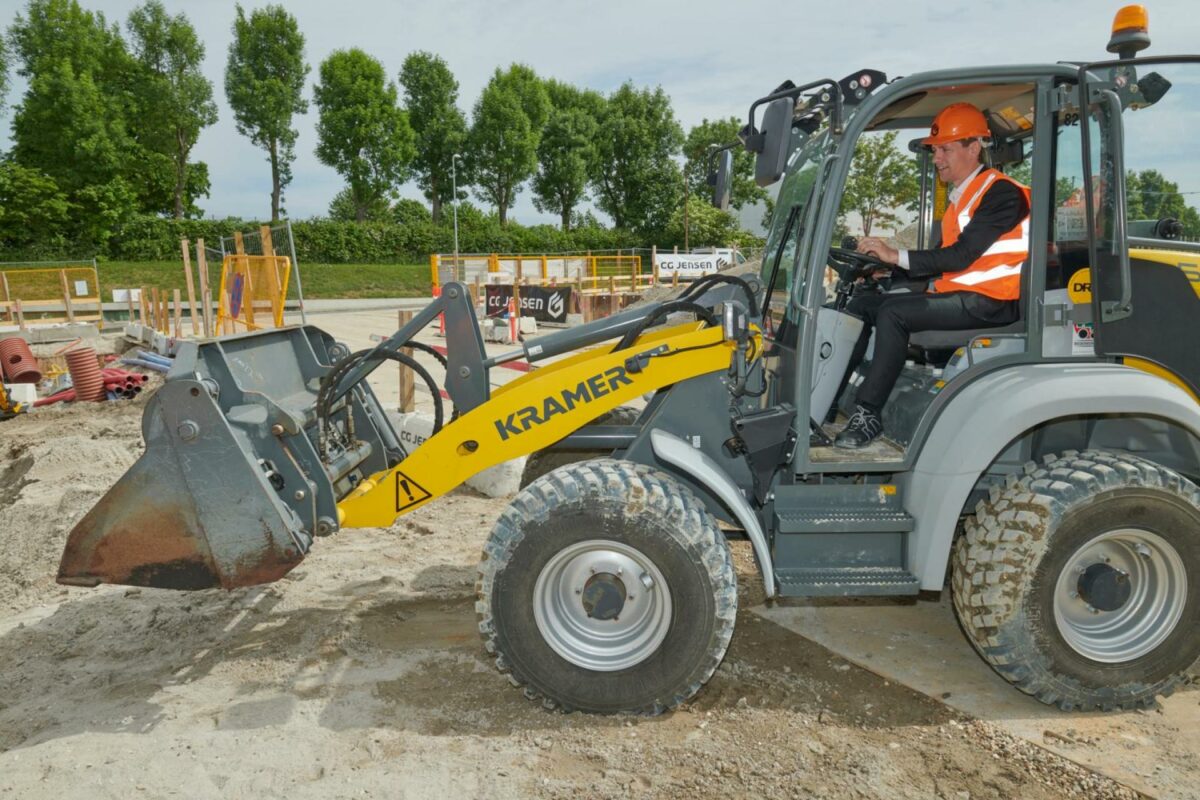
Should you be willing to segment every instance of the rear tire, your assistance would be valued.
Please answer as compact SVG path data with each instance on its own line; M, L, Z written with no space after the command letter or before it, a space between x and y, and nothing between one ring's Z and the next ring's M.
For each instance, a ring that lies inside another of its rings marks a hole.
M609 456L609 451L600 452L593 450L563 449L553 449L547 448L533 453L527 458L519 486L524 488L540 477L561 466L591 459ZM628 406L620 406L605 413L588 424L593 425L634 425L642 411Z
M1136 457L1097 450L1046 457L1045 464L1028 464L1022 476L1010 476L1005 488L994 488L989 499L979 503L955 549L952 580L954 604L961 625L978 652L1002 677L1041 701L1067 710L1128 709L1153 705L1155 698L1175 691L1200 653L1200 489L1170 469Z
M477 585L479 627L488 652L495 656L497 666L532 699L541 698L546 707L604 713L627 712L653 715L674 708L692 696L709 679L724 656L733 632L737 606L736 579L729 549L717 525L700 500L670 476L641 465L607 458L568 465L546 475L519 493L499 519L485 547Z

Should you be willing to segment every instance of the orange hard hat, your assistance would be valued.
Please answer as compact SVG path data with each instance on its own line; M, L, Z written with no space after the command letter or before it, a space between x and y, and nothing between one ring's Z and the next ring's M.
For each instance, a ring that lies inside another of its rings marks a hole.
M975 138L986 138L991 136L985 117L979 109L970 103L961 102L949 105L937 114L932 123L929 137L922 140L922 144L930 146L946 144L956 141Z

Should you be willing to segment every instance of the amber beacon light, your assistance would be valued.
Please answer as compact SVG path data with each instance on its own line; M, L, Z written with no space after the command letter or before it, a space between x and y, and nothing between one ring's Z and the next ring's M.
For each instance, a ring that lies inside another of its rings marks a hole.
M1138 52L1148 47L1150 43L1148 28L1148 11L1144 5L1128 5L1119 9L1113 20L1110 40L1107 46L1108 52L1115 53L1122 59L1132 58Z

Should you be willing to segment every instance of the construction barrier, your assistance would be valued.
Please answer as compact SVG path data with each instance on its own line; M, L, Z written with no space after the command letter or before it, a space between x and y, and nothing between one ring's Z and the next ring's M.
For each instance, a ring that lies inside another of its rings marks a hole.
M93 322L102 327L102 303L97 272L94 264L51 268L22 268L0 269L0 317L11 324L23 325L27 322L46 323L77 322Z
M634 254L562 254L548 255L492 254L460 254L457 258L451 254L432 254L430 258L431 278L434 287L452 281L483 284L492 283L521 283L535 285L590 282L598 289L609 276L637 281L650 279L642 271L642 256Z
M284 306L291 269L290 259L284 256L229 254L223 259L219 293L219 303L216 327L216 334L258 330L268 327L279 327L283 325Z

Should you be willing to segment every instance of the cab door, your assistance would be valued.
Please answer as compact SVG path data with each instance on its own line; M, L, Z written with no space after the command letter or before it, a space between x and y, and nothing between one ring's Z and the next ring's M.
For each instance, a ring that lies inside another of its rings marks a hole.
M1096 355L1121 358L1126 364L1161 375L1200 397L1200 349L1196 341L1200 320L1200 155L1195 143L1197 119L1195 109L1200 108L1200 57L1169 57L1106 62L1085 66L1080 73L1081 98L1085 98L1092 124L1084 126L1084 175L1091 176L1081 188L1086 197Z

